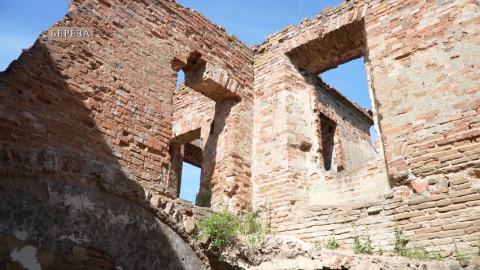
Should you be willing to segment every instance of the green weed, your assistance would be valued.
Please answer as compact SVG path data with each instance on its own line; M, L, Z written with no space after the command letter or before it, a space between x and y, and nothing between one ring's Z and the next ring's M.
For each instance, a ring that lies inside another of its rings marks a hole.
M317 240L315 243L315 249L317 250L321 250L319 249L324 248L332 250L337 250L339 246L338 242L336 241L335 237L330 237L332 238L327 238L327 240L323 239L320 241L321 240Z
M436 260L442 260L441 252L431 254L426 248L420 246L415 243L410 241L409 239L404 236L403 231L397 228L396 226L395 231L395 242L394 251L395 255L404 257L423 261Z
M370 236L368 232L368 227L367 230L366 242L362 244L359 237L356 232L355 227L354 228L355 235L354 240L354 254L365 254L372 255L373 253L373 249L371 245L371 241Z

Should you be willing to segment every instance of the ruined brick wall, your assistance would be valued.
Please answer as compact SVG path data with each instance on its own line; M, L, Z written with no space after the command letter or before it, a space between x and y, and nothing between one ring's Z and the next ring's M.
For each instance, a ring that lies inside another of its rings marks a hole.
M296 235L301 239L312 243L318 240L333 237L337 239L341 249L353 250L355 235L360 236L364 242L367 235L371 237L372 245L377 251L380 247L386 252L393 252L395 241L394 228L402 230L407 237L418 245L424 247L431 252L441 252L443 257L455 256L455 241L458 249L461 253L475 259L478 255L480 229L479 216L480 195L478 188L474 188L470 182L471 178L464 178L460 175L447 180L431 180L427 186L428 198L421 194L402 196L387 194L370 203L364 203L360 201L346 204L310 206L299 207L295 209L296 214L294 219L286 219L277 229L279 234Z
M317 86L316 75L345 62L361 57L366 51L366 42L360 14L349 27L336 30L332 25L328 28L326 17L337 15L338 11L346 6L341 6L326 14L320 13L308 26L305 20L303 26L297 27L290 26L272 35L261 45L257 48L255 64L255 93L257 98L255 102L256 114L255 134L254 191L257 205L267 200L272 206L273 227L288 219L295 218L294 211L296 204L310 204L333 203L351 199L371 199L389 190L388 179L384 167L383 155L381 151L369 167L374 172L362 168L351 172L351 174L326 172L321 151L322 145L318 135L318 113L322 110L329 115L335 111L332 117L340 120L344 134L338 137L346 139L342 145L343 151L339 151L338 163L347 169L345 147L353 138L348 136L349 127L343 119L344 113L337 104L341 98L329 98L325 95L319 95L321 88ZM368 134L367 125L355 124L356 128L365 140ZM308 150L301 145L312 145ZM336 109L329 111L329 106ZM356 167L354 163L349 167ZM309 38L314 40L308 43ZM348 116L350 120L356 119Z
M202 129L202 138L203 140L207 139L210 132L211 123L214 119L215 107L215 101L197 92L181 83L179 88L175 89L173 100L174 111L173 116L173 136L175 137L197 129Z
M232 106L232 119L244 126L242 133L249 134L248 118L252 112L248 109L250 76L252 75L248 65L248 48L239 41L231 37L221 29L202 18L199 14L167 1L156 4L138 3L122 7L111 2L78 2L59 25L88 25L108 15L114 24L108 26L98 25L95 29L97 36L94 42L68 42L64 43L42 40L10 66L2 77L2 86L10 91L5 99L11 100L3 110L10 112L4 116L6 130L2 133L3 147L15 161L8 159L4 162L20 163L16 157L26 145L31 153L49 149L59 159L63 159L55 153L75 153L77 158L83 159L78 166L91 160L101 163L95 169L110 182L119 174L123 174L151 189L161 189L166 176L169 162L168 150L172 132L172 96L176 81L171 64L186 63L190 53L194 51L204 52L202 58L228 70L230 81L235 81L237 94L243 99L239 106ZM18 100L20 92L24 95L31 94L32 104ZM170 41L173 37L185 40L181 45L173 47ZM210 28L201 38L197 35L199 26ZM248 143L241 150L248 165ZM140 18L145 18L153 28L149 30ZM26 126L18 127L20 121L26 122ZM137 33L136 26L146 33ZM42 66L42 73L35 70ZM57 161L61 165L69 161ZM36 111L40 118L30 112ZM146 12L150 7L155 12ZM213 49L215 54L207 53ZM34 131L31 137L28 131ZM63 169L69 171L66 164ZM135 65L138 60L142 64Z
M172 1L144 1L130 2L85 0L72 2L70 11L56 26L94 26L94 41L48 41L45 33L0 75L0 112L1 140L0 144L1 184L7 191L1 193L2 201L16 202L13 190L19 189L30 194L40 212L49 205L55 206L71 199L68 195L56 197L45 195L47 189L59 182L68 184L57 191L67 193L83 185L95 192L116 195L108 203L120 205L123 200L132 203L131 218L135 221L135 213L147 208L142 219L149 220L152 234L175 234L180 232L161 231L162 223L151 208L167 190L167 182L170 163L169 148L172 139L173 103L172 99L176 83L176 72L181 68L187 69L199 59L206 63L205 77L200 75L198 84L220 85L226 89L225 96L217 97L225 110L220 110L224 126L218 125L218 153L215 160L214 191L227 200L234 195L224 193L223 188L230 185L233 192L243 193L242 198L235 201L235 206L240 207L248 200L249 179L245 172L249 170L251 158L251 111L252 54L249 48L198 13L185 8ZM31 227L35 222L56 214L48 212L31 217L22 225L18 208L10 209L11 205L2 204L2 211L7 211L5 224L11 224L28 232L26 238L15 238L20 243L29 243L37 246L44 241L52 241L48 246L51 252L57 253L64 250L53 250L51 245L61 246L66 250L74 244L89 243L108 253L120 267L125 262L117 259L130 257L130 249L123 233L113 234L117 227L105 227L98 238L92 236L100 225L85 224L82 228L86 236L76 241L65 240L75 236L76 230L72 224L62 223L56 228L69 232L63 237L48 239L35 236L38 229ZM82 208L82 215L95 217L96 206L106 211L110 208L96 197ZM126 268L152 267L156 264L165 266L169 262L162 259L142 260L128 261ZM175 258L169 245L177 245L166 240L164 248L158 246L148 251L163 249L165 254L162 258ZM204 262L200 251L197 255L188 254L201 269ZM1 235L14 236L13 227L2 228ZM183 267L181 259L172 261L171 269ZM124 241L113 249L103 243L116 243L115 239ZM146 242L139 237L130 239L134 243ZM62 219L68 220L73 213L63 213ZM195 253L187 244L184 252ZM228 93L234 93L235 100L231 101ZM239 141L239 146L226 140ZM139 229L128 224L133 232ZM215 72L221 73L221 77L213 76ZM41 188L37 194L33 187ZM139 256L146 255L139 249ZM189 242L181 237L180 241Z
M478 183L477 122L476 112L478 103L478 40L480 11L478 1L350 1L333 9L327 9L311 20L305 19L299 27L290 26L272 35L256 49L255 76L256 112L264 116L261 122L256 114L255 138L254 187L257 204L268 198L273 206L271 211L273 226L280 228L281 233L303 235L308 238L336 235L352 240L352 233L331 220L338 213L345 216L339 223L360 226L378 224L374 229L385 228L385 236L379 236L378 240L392 239L394 225L404 225L410 236L417 236L422 245L451 254L454 236L460 236L463 250L472 250L478 236L477 224L472 223L478 210L476 199ZM333 174L314 164L315 154L300 147L304 143L315 145L312 102L314 94L312 82L305 73L314 75L364 55L376 130L379 134L377 158L362 167L349 173ZM383 205L377 202L393 188L398 204L367 210L371 206ZM398 224L386 217L393 214L405 213ZM325 222L319 222L318 209L325 210ZM434 203L438 191L446 201ZM363 202L365 211L349 205ZM439 191L428 184L438 182ZM316 204L320 205L316 211L311 207ZM266 169L275 164L273 172ZM425 204L417 205L414 198ZM272 150L273 143L278 145ZM295 225L283 227L290 223Z
M251 162L251 131L248 125L252 125L251 120L252 114L251 110L241 112L232 109L244 103L248 104L248 100L243 101L238 105L237 101L230 99L218 100L215 95L206 96L189 87L182 86L175 91L174 104L175 108L173 126L174 139L171 144L185 144L195 138L195 142L187 149L192 148L193 144L202 150L202 158L200 182L200 190L197 196L197 202L204 206L219 205L233 209L243 208L250 204L251 198L250 166ZM181 161L177 160L172 166L178 172L171 175L170 181L175 181L174 179L179 177L181 169ZM230 161L225 160L225 151L233 154ZM187 72L186 77L187 82L192 76ZM202 91L207 87L201 86Z
M174 108L173 133L175 139L171 142L170 149L171 156L177 159L172 159L172 163L169 183L173 183L177 188L177 197L180 191L182 163L184 160L203 169L199 180L201 188L198 195L197 202L201 202L206 205L210 205L209 199L212 194L210 186L210 181L213 171L208 169L215 166L216 160L212 154L216 149L212 142L216 135L213 128L214 124L215 108L216 102L200 93L182 84L175 91L173 100ZM178 151L174 154L172 151Z
M179 189L178 166L182 152L171 150L193 139L203 145L201 194L209 195L208 201L213 207L245 208L252 200L255 206L268 204L273 228L284 234L293 234L313 242L319 237L336 235L344 248L351 248L354 234L350 228L353 224L363 231L368 224L373 240L391 245L394 227L398 226L429 249L442 251L443 255L452 255L453 237L464 254L469 255L479 236L479 159L480 127L477 114L480 105L479 68L480 4L475 0L436 0L412 1L352 0L332 9L327 9L311 20L305 19L299 27L290 26L270 36L262 45L249 48L201 15L168 0L127 2L111 0L72 2L70 12L56 26L94 26L95 41L56 42L47 40L45 33L0 75L0 175L2 223L1 235L15 239L16 243L44 247L58 256L75 246L90 245L109 255L116 264L130 268L164 266L174 269L183 267L182 255L193 260L185 262L195 269L207 267L202 252L185 244L190 240L153 206L157 205L170 212L163 196L176 197ZM347 142L355 147L358 141L368 141L368 121L361 121L336 103L340 99L323 95L316 74L364 56L375 127L378 133L377 156L357 167L357 157L348 157ZM319 113L340 125L337 141L344 149L335 153L337 170L326 171ZM176 73L184 69L186 85L175 94ZM144 249L139 248L151 239L161 239L165 245ZM148 260L121 260L155 253L164 254ZM114 242L124 238L111 233L118 231L123 235L132 235L130 244ZM138 220L146 228L141 235L136 235ZM112 223L99 225L108 213ZM56 227L48 226L57 218L62 222ZM45 228L34 226L44 219ZM346 170L338 171L345 161ZM53 240L49 235L61 235Z

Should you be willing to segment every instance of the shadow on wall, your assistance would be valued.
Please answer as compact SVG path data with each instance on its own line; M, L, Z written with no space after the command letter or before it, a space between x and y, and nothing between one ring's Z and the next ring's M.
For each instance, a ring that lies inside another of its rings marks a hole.
M40 251L39 246L54 254L60 254L79 246L96 249L109 255L119 269L204 269L203 265L188 244L174 231L155 215L142 187L128 175L125 169L128 163L130 129L121 117L121 108L112 113L113 103L109 96L112 90L109 86L104 87L79 89L71 84L69 80L78 82L100 68L101 62L94 61L94 54L85 49L80 53L71 50L67 57L59 57L62 44L38 41L0 74L0 235L15 241L0 244L0 263L15 263L37 258L35 253ZM48 255L49 260L42 262L41 269L46 269L56 258ZM119 146L111 147L113 141L119 141ZM88 72L80 63L90 66ZM24 245L32 246L27 253ZM15 259L8 258L13 254L19 258Z
M189 136L188 140L183 140L179 143L171 145L170 151L174 164L174 172L170 174L172 181L169 180L169 189L180 192L178 178L182 159L178 159L179 155L173 154L179 152L179 145L198 138L201 134L206 141L204 146L202 168L200 179L200 190L196 197L196 206L215 207L222 205L231 209L243 206L239 199L233 197L239 193L240 184L238 179L232 179L238 176L238 172L232 172L232 167L238 167L238 164L232 164L236 157L234 141L235 131L239 121L235 115L230 115L233 108L241 102L241 97L226 86L236 89L236 81L227 78L222 69L210 64L203 59L201 53L193 50L185 62L175 58L171 62L172 69L178 72L182 69L185 75L185 86L215 102L215 111L213 117L213 133L211 126L209 132L205 129L209 126L198 126L185 115L186 119L175 119L183 124L182 133L171 141L180 141L180 137ZM205 108L197 107L199 103L192 103L193 110L201 110ZM196 129L199 136L194 137L188 135ZM188 104L188 99L174 98ZM177 188L172 187L170 182L175 182Z
M231 99L224 99L221 101L217 101L215 105L215 111L213 123L213 133L210 131L203 153L203 160L200 182L200 189L196 199L197 205L202 206L211 206L222 202L228 198L220 198L221 194L225 194L230 197L234 195L219 191L229 187L220 186L218 181L226 176L221 173L224 171L223 167L227 165L220 160L217 161L217 149L222 148L220 149L227 150L227 145L218 145L220 135L221 136L227 136L224 132L227 125L226 121L230 114L232 107L238 103ZM221 140L225 143L227 140Z

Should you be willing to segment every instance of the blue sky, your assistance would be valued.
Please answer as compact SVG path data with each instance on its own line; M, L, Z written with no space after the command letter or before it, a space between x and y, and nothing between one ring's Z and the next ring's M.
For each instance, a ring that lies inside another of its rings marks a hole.
M189 7L198 11L214 22L225 27L228 33L233 34L248 45L259 44L269 35L291 24L299 25L301 20L306 17L313 18L327 6L333 7L341 4L341 0L215 0L177 0L181 5ZM0 71L5 70L10 62L18 58L22 49L30 47L34 42L42 30L46 30L57 21L63 18L69 9L67 0L34 1L30 0L0 0ZM334 86L352 100L367 108L371 108L367 86L367 82L363 64L363 60L359 59L322 74L326 82ZM183 182L181 194L183 198L193 201L198 190L199 169L185 163L185 170L183 174Z

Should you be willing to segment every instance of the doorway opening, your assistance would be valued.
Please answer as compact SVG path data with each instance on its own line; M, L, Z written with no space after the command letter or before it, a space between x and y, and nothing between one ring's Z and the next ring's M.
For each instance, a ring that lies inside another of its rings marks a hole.
M199 139L188 143L183 144L183 160L181 176L180 187L180 193L179 198L187 200L196 203L196 197L200 188L200 181L202 169L203 157L202 149L198 145L201 143Z

